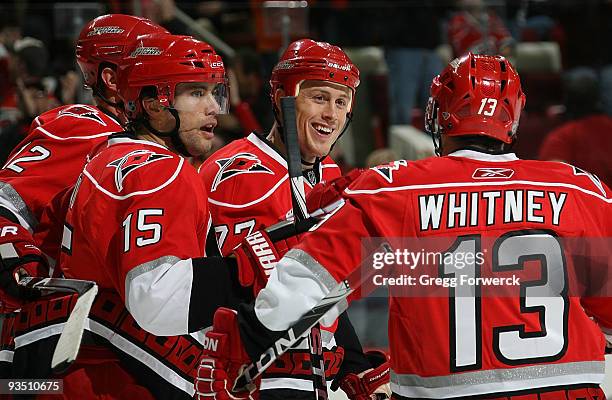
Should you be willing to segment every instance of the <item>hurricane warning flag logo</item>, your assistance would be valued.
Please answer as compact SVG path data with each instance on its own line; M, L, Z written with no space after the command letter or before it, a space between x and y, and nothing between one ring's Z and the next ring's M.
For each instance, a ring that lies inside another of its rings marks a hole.
M379 174L387 181L391 184L393 181L393 171L396 171L400 169L400 167L407 167L407 160L396 160L398 161L393 161L387 164L377 166L370 168Z
M250 173L261 173L274 174L271 170L262 164L258 157L256 155L249 153L239 153L230 158L225 158L214 161L219 165L219 170L215 177L211 188L211 192L215 191L218 186L224 181L239 174Z
M172 158L172 156L158 153L148 150L135 150L118 159L111 162L106 166L115 168L115 181L116 187L119 192L123 190L123 182L128 174L136 169L157 161L165 159Z

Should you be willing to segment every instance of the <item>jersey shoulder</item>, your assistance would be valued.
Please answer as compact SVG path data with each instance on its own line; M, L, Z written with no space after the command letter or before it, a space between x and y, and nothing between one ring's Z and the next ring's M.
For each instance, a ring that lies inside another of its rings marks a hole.
M288 179L287 164L283 157L266 142L252 133L249 137L234 141L212 155L200 168L199 172L202 178L212 204L245 207L256 204L268 198Z
M119 132L123 130L119 122L114 119L95 106L83 104L72 104L63 106L47 111L36 118L31 124L29 135L36 133L41 134L49 138L59 140L85 140L106 137L112 133Z
M555 161L546 161L524 160L523 162L526 168L533 172L534 180L543 181L555 185L563 186L572 189L574 189L584 194L594 196L606 201L612 204L612 192L598 176L586 170L568 163Z
M122 200L136 196L146 196L162 190L171 185L174 190L192 190L191 184L201 185L195 170L185 159L173 153L163 146L150 142L125 138L111 138L106 148L95 155L87 165L84 171L85 177L89 179L97 189L113 199ZM178 197L181 193L172 193Z
M366 169L349 187L348 191L372 191L383 190L387 187L391 187L400 185L406 182L408 178L407 175L410 170L414 169L414 163L406 160L397 160L388 163L379 165Z

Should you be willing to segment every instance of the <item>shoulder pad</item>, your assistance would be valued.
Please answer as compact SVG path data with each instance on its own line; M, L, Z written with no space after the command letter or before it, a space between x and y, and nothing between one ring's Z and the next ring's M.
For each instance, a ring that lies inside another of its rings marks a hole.
M259 202L272 195L288 177L287 168L272 157L245 139L231 143L209 158L200 169L200 174L203 178L209 197L214 204L246 207Z
M163 189L175 181L184 168L185 160L181 157L172 153L166 149L154 146L122 145L124 146L110 146L96 155L85 169L85 174L94 184L100 190L109 196L119 200L138 195L150 194Z
M31 129L31 133L35 131L43 134L48 137L60 140L77 139L90 139L107 136L112 133L124 130L119 123L96 107L91 105L78 104L59 107L46 112L37 117L33 123Z
M604 183L596 175L578 167L564 162L555 162L566 166L565 170L571 174L571 183L579 186L583 188L601 194L605 198L612 198L612 193L610 193L610 189L606 187Z

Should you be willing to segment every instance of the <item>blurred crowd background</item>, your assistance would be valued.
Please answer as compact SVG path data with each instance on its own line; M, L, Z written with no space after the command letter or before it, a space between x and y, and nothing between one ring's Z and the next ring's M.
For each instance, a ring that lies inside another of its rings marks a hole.
M264 132L271 127L273 118L269 97L268 78L279 54L289 40L308 37L341 46L361 70L361 84L358 90L354 118L349 132L334 149L333 157L344 170L375 165L399 158L417 159L434 155L431 140L423 131L423 117L431 80L453 58L468 52L505 55L519 71L527 101L518 130L519 140L514 150L520 158L566 161L596 174L610 186L612 179L612 0L439 0L379 1L337 0L287 1L108 0L99 2L64 2L18 1L0 6L0 160L3 165L11 150L22 140L32 120L39 114L61 104L91 102L91 96L83 87L74 56L74 42L84 24L100 14L124 13L144 16L164 26L173 33L194 35L212 44L223 57L229 69L232 106L248 104L256 116L258 128ZM386 346L386 299L374 297L351 311L357 329L366 347ZM216 148L249 133L232 114L221 117L216 136Z

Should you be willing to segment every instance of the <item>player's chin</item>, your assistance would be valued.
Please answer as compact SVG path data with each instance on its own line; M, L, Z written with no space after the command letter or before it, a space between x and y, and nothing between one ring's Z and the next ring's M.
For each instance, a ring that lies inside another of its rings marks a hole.
M194 140L193 140L188 143L185 143L187 149L190 154L195 157L204 155L209 152L212 147L213 142L211 137L210 139L206 138L200 137Z
M333 145L337 139L337 136L333 135L328 136L330 137L315 137L312 141L310 147L314 154L317 154L317 157L322 157L326 155L330 152Z

